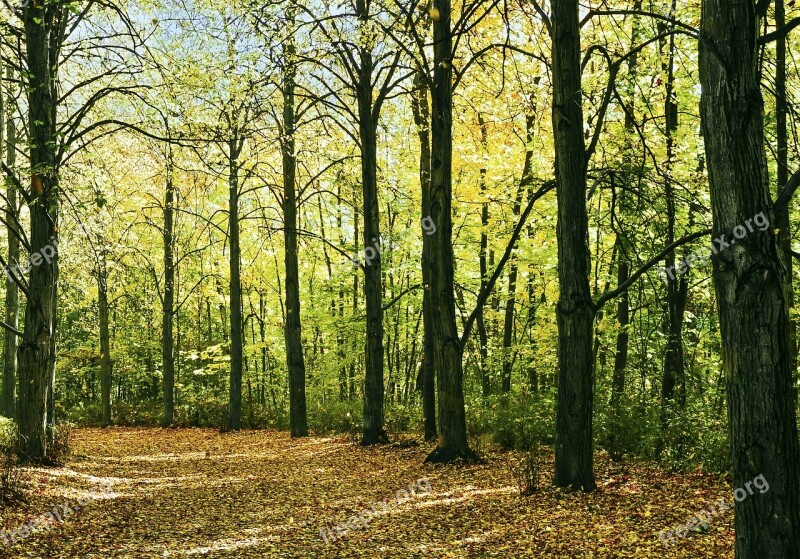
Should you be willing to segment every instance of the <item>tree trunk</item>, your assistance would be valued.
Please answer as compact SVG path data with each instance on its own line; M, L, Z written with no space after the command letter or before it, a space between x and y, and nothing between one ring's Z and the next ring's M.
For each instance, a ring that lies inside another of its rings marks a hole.
M102 426L111 425L112 421L111 399L112 377L112 362L110 353L109 310L107 291L107 278L105 262L105 256L101 256L102 261L99 265L98 274L98 300L101 358L101 391L102 413Z
M479 261L480 281L480 292L484 292L488 285L489 277L487 258L488 254L489 202L487 192L486 176L487 170L485 165L480 170L481 212L481 227ZM491 384L489 372L489 357L488 346L489 342L484 312L484 305L480 305L476 318L476 322L479 338L479 369L481 382L482 396L485 400L491 393ZM481 135L481 145L488 155L488 132L482 113L478 112L478 119Z
M433 22L433 64L432 111L431 218L436 227L436 232L430 236L431 246L430 285L432 301L432 314L434 362L439 398L439 436L437 448L426 458L426 462L451 462L459 458L472 461L476 456L468 445L467 438L463 384L463 353L456 324L454 282L454 258L452 244L452 54L451 10L450 0L435 0L433 4L438 13Z
M556 461L555 485L588 491L594 490L592 421L594 382L592 344L594 309L589 283L590 261L588 241L588 222L586 202L586 159L583 131L578 0L552 0L553 106L552 112L555 148L558 213L557 235L558 243L558 270L560 294L557 310L559 341L559 362L555 457Z
M511 380L513 364L514 323L516 302L516 290L518 273L517 248L515 244L509 264L508 285L504 316L503 349L502 392L508 394L511 390ZM515 223L519 221L521 210L521 205L523 197L531 180L533 155L533 149L532 144L533 140L535 117L531 112L526 117L526 142L524 167L512 209Z
M168 427L174 423L174 394L175 382L174 378L175 368L173 328L175 308L174 302L175 290L174 222L175 190L172 173L172 159L171 148L167 146L167 170L165 192L163 238L164 286L164 291L162 303L162 334L161 338L163 379L163 396L164 408L161 426Z
M19 376L19 395L18 418L20 454L23 460L33 462L45 461L47 453L47 405L50 371L55 310L54 306L56 282L59 201L56 157L57 133L54 119L57 100L53 88L54 78L50 61L51 49L49 24L45 20L45 5L33 4L23 9L27 63L30 157L31 169L30 239L32 265L36 254L53 254L30 268L28 287L30 295L27 299L23 335L18 350Z
M683 322L688 294L688 270L682 274L674 273L666 274L667 294L666 298L667 318L666 344L662 384L661 417L662 427L666 429L675 410L673 406L677 403L677 409L684 409L686 402L686 391L683 334ZM676 205L674 184L671 176L674 165L674 135L678 128L678 105L674 87L674 73L675 39L673 35L660 41L659 48L663 60L661 69L666 75L664 80L665 90L665 125L666 147L665 180L665 196L668 220L666 245L672 244L675 240ZM675 252L670 252L666 259L666 269L675 270ZM671 29L665 24L659 24L659 33L664 33ZM670 14L674 15L677 1L673 0ZM668 51L663 53L666 44ZM677 402L675 401L677 388Z
M365 282L366 320L366 345L365 350L366 366L364 396L364 417L362 445L372 445L388 441L384 428L384 365L382 287L380 237L380 222L377 183L377 115L373 115L373 63L371 51L367 48L360 48L359 83L357 89L360 134L364 224L364 257L363 266ZM358 0L357 11L362 24L366 24L368 17L364 0Z
M789 179L788 156L787 93L786 61L787 57L787 36L782 36L776 42L776 75L775 79L776 115L776 133L777 151L776 172L778 192L785 186ZM792 229L790 219L790 212L791 204L787 204L785 208L776 213L776 227L779 231L779 241L784 253L784 283L787 294L787 301L790 309L795 308L795 302L793 284L793 258L791 254ZM797 375L798 355L797 330L797 323L790 311L789 329L792 372ZM786 24L784 0L775 0L774 4L776 29L780 29Z
M769 482L769 491L739 501L735 507L736 559L748 559L800 557L800 457L791 364L788 307L783 282L783 263L773 227L757 228L737 240L730 237L761 213L774 224L766 162L758 55L759 19L754 2L747 0L704 0L700 34L701 115L710 182L714 236L732 244L713 257L713 278L719 308L723 363L728 386L729 426L732 447L733 487L740 488L761 474Z
M239 157L242 146L242 139L231 139L228 144L229 168L229 225L230 257L229 261L230 271L230 363L229 404L226 430L239 430L241 426L243 346L242 300L240 271L241 259L239 221Z
M612 389L610 402L613 410L616 411L625 387L626 372L628 357L630 313L629 308L629 294L627 290L620 294L617 303L617 310L616 317L619 328L616 341L616 348L614 370L612 376ZM616 253L617 257L617 286L623 285L629 279L629 264L624 252L621 239L618 235L617 240L618 245Z
M297 225L295 132L295 90L296 56L293 35L290 33L285 44L284 61L286 65L283 78L283 137L281 141L284 196L283 200L285 251L285 265L286 319L284 331L290 395L290 433L292 437L303 437L308 435L305 386L306 372L302 344ZM289 6L287 15L288 25L294 28L294 6Z
M16 368L17 335L5 329L4 338L2 394L2 413L5 417L14 418L15 414ZM19 212L16 188L8 181L6 191L7 199L6 220L8 224L7 237L8 254L7 262L9 266L19 261L20 249L16 228ZM12 71L9 65L6 70L6 76L8 95L6 102L5 123L0 122L0 126L6 125L5 152L6 163L9 169L13 169L16 163L16 128L11 108L14 101L11 89ZM17 330L19 321L19 290L17 284L10 275L6 274L5 311L5 322L13 328Z
M421 267L423 283L423 356L421 374L421 382L424 422L424 436L426 441L434 440L437 435L434 356L433 335L433 315L430 280L431 242L430 235L422 235L422 250ZM412 109L420 143L419 170L421 192L422 220L431 215L431 146L430 131L431 121L428 96L429 91L427 78L421 69L417 68L414 80L415 93L412 97Z

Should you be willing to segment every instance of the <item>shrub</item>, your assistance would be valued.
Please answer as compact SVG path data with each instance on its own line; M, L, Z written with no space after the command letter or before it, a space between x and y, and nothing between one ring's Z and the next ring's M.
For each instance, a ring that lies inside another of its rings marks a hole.
M13 420L6 418L0 417L0 502L6 504L16 501L22 498L18 462L18 437L17 426Z

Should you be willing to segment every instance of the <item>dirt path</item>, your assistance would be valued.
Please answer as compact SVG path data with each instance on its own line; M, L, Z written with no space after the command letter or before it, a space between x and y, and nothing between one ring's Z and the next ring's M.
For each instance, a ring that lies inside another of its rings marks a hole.
M725 494L724 488L700 477L667 477L640 467L632 474L612 473L607 464L599 465L599 491L591 495L565 495L549 487L530 498L520 498L502 455L492 455L486 464L464 468L422 465L428 447L362 449L339 439L315 437L294 441L281 432L252 432L224 435L208 430L114 429L80 429L74 434L75 455L63 469L30 469L23 475L28 504L0 513L0 522L5 530L16 529L17 543L8 546L0 539L0 558L171 558L194 557L233 558L503 558L532 557L619 558L661 557L732 558L731 512L712 521L708 532L683 539L666 551L655 533L685 521L704 506ZM55 508L63 516L45 531L21 537L20 526ZM320 533L332 540L336 526L367 509L372 510L353 522L344 535L326 544ZM544 464L544 472L552 472L551 464Z

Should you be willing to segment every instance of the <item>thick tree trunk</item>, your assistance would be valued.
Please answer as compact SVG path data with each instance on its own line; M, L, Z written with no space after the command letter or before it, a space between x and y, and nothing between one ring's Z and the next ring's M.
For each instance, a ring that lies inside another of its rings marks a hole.
M745 232L744 238L732 238L761 213L774 224L764 144L763 109L758 68L759 19L755 3L750 0L704 0L700 36L701 117L710 181L714 236L732 244L713 257L714 284L719 308L723 363L728 386L729 426L732 448L733 486L738 489L762 474L769 484L769 491L748 497L735 505L736 559L751 559L800 557L800 456L791 365L788 306L783 283L784 272L780 249L773 226Z
M594 308L589 285L590 260L588 241L588 221L586 203L586 159L583 131L578 0L552 0L553 104L552 114L555 146L558 216L557 232L560 297L557 308L559 339L559 363L556 429L556 462L555 485L588 491L594 489L592 424L594 381L592 346Z
M290 397L290 433L292 437L303 437L308 435L305 386L306 372L302 344L297 225L295 130L295 90L296 56L293 36L290 34L285 45L284 57L286 66L283 78L283 137L281 141L284 196L283 200L285 251L284 255L285 263L286 320L284 330ZM294 8L290 7L287 16L290 27L294 28Z
M30 267L28 286L30 295L27 299L23 335L18 350L19 374L19 397L18 416L20 455L25 461L40 462L47 458L47 403L54 327L58 226L58 178L55 153L57 138L54 116L57 101L52 86L54 82L50 60L51 49L50 32L42 4L33 4L23 9L27 63L30 153L31 169L30 240L32 263L35 254L54 253L50 257Z
M17 336L12 332L5 329L4 334L2 395L2 415L11 418L15 417L16 368ZM7 237L8 256L7 262L10 266L19 261L20 245L15 228L19 214L16 188L8 181L6 191L7 199L6 220L8 224ZM10 170L16 166L16 129L12 111L13 97L11 89L12 71L9 65L6 70L6 76L8 95L6 102L5 123L0 122L0 126L6 125L5 152L6 164ZM19 290L16 282L10 275L6 274L5 311L5 322L13 328L17 330L19 321Z
M107 290L107 277L105 267L104 259L98 272L98 298L99 320L100 340L101 362L101 391L102 413L102 425L105 426L111 425L112 421L111 399L112 377L112 363L110 351L109 316L109 310Z
M173 329L175 309L174 301L175 293L174 221L175 191L172 173L172 160L170 148L167 146L167 172L165 190L163 241L164 289L162 304L162 333L161 337L163 380L163 401L164 407L162 421L162 426L168 427L174 423L174 410L175 366Z
M439 441L437 448L425 459L429 462L450 462L460 458L471 461L476 456L468 445L467 438L463 384L463 351L456 325L454 282L454 258L452 244L452 56L451 8L450 0L435 0L433 4L438 13L433 22L433 64L432 111L431 218L436 227L436 232L430 236L431 244L430 280L432 303L434 362L438 389Z
M371 51L363 47L360 51L359 82L357 89L360 135L364 225L364 259L363 266L365 282L366 318L366 345L365 350L366 366L364 396L364 416L362 445L371 445L389 441L384 429L384 384L383 307L380 238L380 221L377 182L377 115L373 115L373 63ZM357 12L364 23L368 17L364 0L359 0Z
M239 430L241 426L243 354L243 334L241 281L240 274L241 258L239 222L239 157L242 146L242 140L237 138L229 141L229 225L230 257L229 261L230 273L230 371L228 416L226 426L227 430Z
M424 436L426 441L434 440L437 435L435 382L432 303L430 280L431 236L422 234L422 255L421 262L423 285L423 353L421 377L424 423ZM431 164L430 113L428 95L429 91L427 78L418 67L414 80L415 93L412 98L412 109L420 143L419 170L421 193L421 219L430 216L431 206Z

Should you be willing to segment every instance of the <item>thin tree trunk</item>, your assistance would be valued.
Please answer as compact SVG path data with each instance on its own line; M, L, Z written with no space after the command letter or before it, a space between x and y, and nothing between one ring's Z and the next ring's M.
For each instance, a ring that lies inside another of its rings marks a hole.
M284 57L286 66L283 78L283 136L281 144L284 194L283 199L285 251L285 274L286 320L284 332L289 380L290 402L290 433L292 437L303 437L308 435L305 385L306 381L306 371L302 344L300 288L298 257L296 181L295 124L295 89L296 55L293 35L291 31L284 46ZM293 32L295 18L294 5L289 6L287 16L288 24Z
M782 36L776 42L776 71L775 86L776 108L777 169L776 173L778 192L789 181L788 157L787 88L786 66L787 62L787 36ZM793 284L793 258L791 254L792 228L790 217L791 204L787 204L785 208L776 213L776 227L779 232L779 241L784 253L784 283L786 290L786 297L790 309L794 309L795 303ZM792 358L792 371L797 374L798 359L797 322L790 311L789 331L790 339L790 350ZM780 29L786 24L784 0L775 0L774 4L776 29Z
M175 295L175 271L174 232L175 189L173 179L172 153L171 148L167 145L167 170L165 192L163 238L164 290L162 305L162 334L161 338L163 379L163 396L164 408L161 426L168 427L174 423L174 413L175 365L173 328L175 309L174 301Z
M485 291L489 280L488 266L487 262L488 248L489 202L487 195L487 188L486 179L487 169L485 165L480 170L480 189L482 198L481 209L481 228L479 262L481 292ZM484 400L491 394L491 384L489 370L488 338L483 305L480 305L476 319L476 323L479 336L479 354L480 360L479 365L482 393ZM481 135L481 143L484 150L488 152L488 135L486 125L482 114L478 112L478 119Z
M669 425L672 414L676 411L673 407L676 402L678 409L684 409L686 402L686 389L683 338L683 322L688 294L688 270L683 274L666 274L667 292L666 300L667 312L667 321L666 344L662 384L661 419L663 429ZM674 183L671 176L674 164L674 136L678 128L678 106L674 86L675 36L671 35L660 42L660 49L663 59L662 70L665 74L665 132L666 138L665 195L667 211L667 246L675 242L676 203ZM666 269L675 270L675 252L670 252L666 259ZM673 0L670 14L674 15L677 1ZM668 30L668 26L660 25L659 30L662 34ZM664 45L668 45L668 51L663 53ZM675 389L679 390L675 401Z
M514 324L516 301L516 292L518 272L517 248L516 243L509 263L508 286L504 316L503 349L502 392L508 394L511 390L511 379L513 364L513 358L512 351L514 339ZM535 116L532 112L526 116L526 142L524 166L513 207L514 223L518 222L520 217L522 200L532 176L533 149L532 145L534 133Z
M558 212L557 236L558 240L558 268L560 295L557 310L559 350L558 398L556 420L556 463L555 482L557 486L590 491L596 487L593 469L593 448L592 425L594 378L592 347L594 308L589 286L590 260L588 241L588 222L586 202L586 152L584 142L581 82L578 0L552 0L553 108L552 112L555 147Z
M764 143L763 108L758 67L758 43L760 16L751 0L703 0L700 42L701 119L710 181L714 237L733 244L713 256L713 277L720 318L723 364L728 387L729 427L732 448L733 486L740 489L760 475L769 483L769 491L748 497L735 505L736 559L751 559L800 557L800 449L798 443L795 394L792 384L788 306L783 281L784 274L779 245L771 227L746 230L744 238L732 238L759 214L774 223Z
M11 418L15 417L16 364L17 342L17 335L5 329L4 333L3 372L2 391L3 389L2 412L4 416ZM16 228L19 212L16 188L12 185L11 181L7 181L6 193L8 206L6 210L8 258L7 262L10 267L19 261L20 251L20 245ZM6 99L5 123L0 122L0 126L6 125L5 152L6 166L12 170L16 164L16 128L12 111L14 101L11 86L13 75L9 65L6 69L6 78L8 95ZM13 328L17 330L19 321L19 290L17 284L10 275L6 273L5 314L5 322Z
M102 426L111 425L112 421L111 399L112 377L112 363L110 351L109 316L109 310L107 290L107 276L105 262L105 256L101 256L102 261L99 265L98 274L98 301L101 359L101 391L102 413Z
M228 416L226 426L227 430L239 430L241 426L243 355L242 295L240 270L241 262L239 210L239 157L242 146L242 140L237 138L229 141L229 194L230 286L230 365L229 401Z

